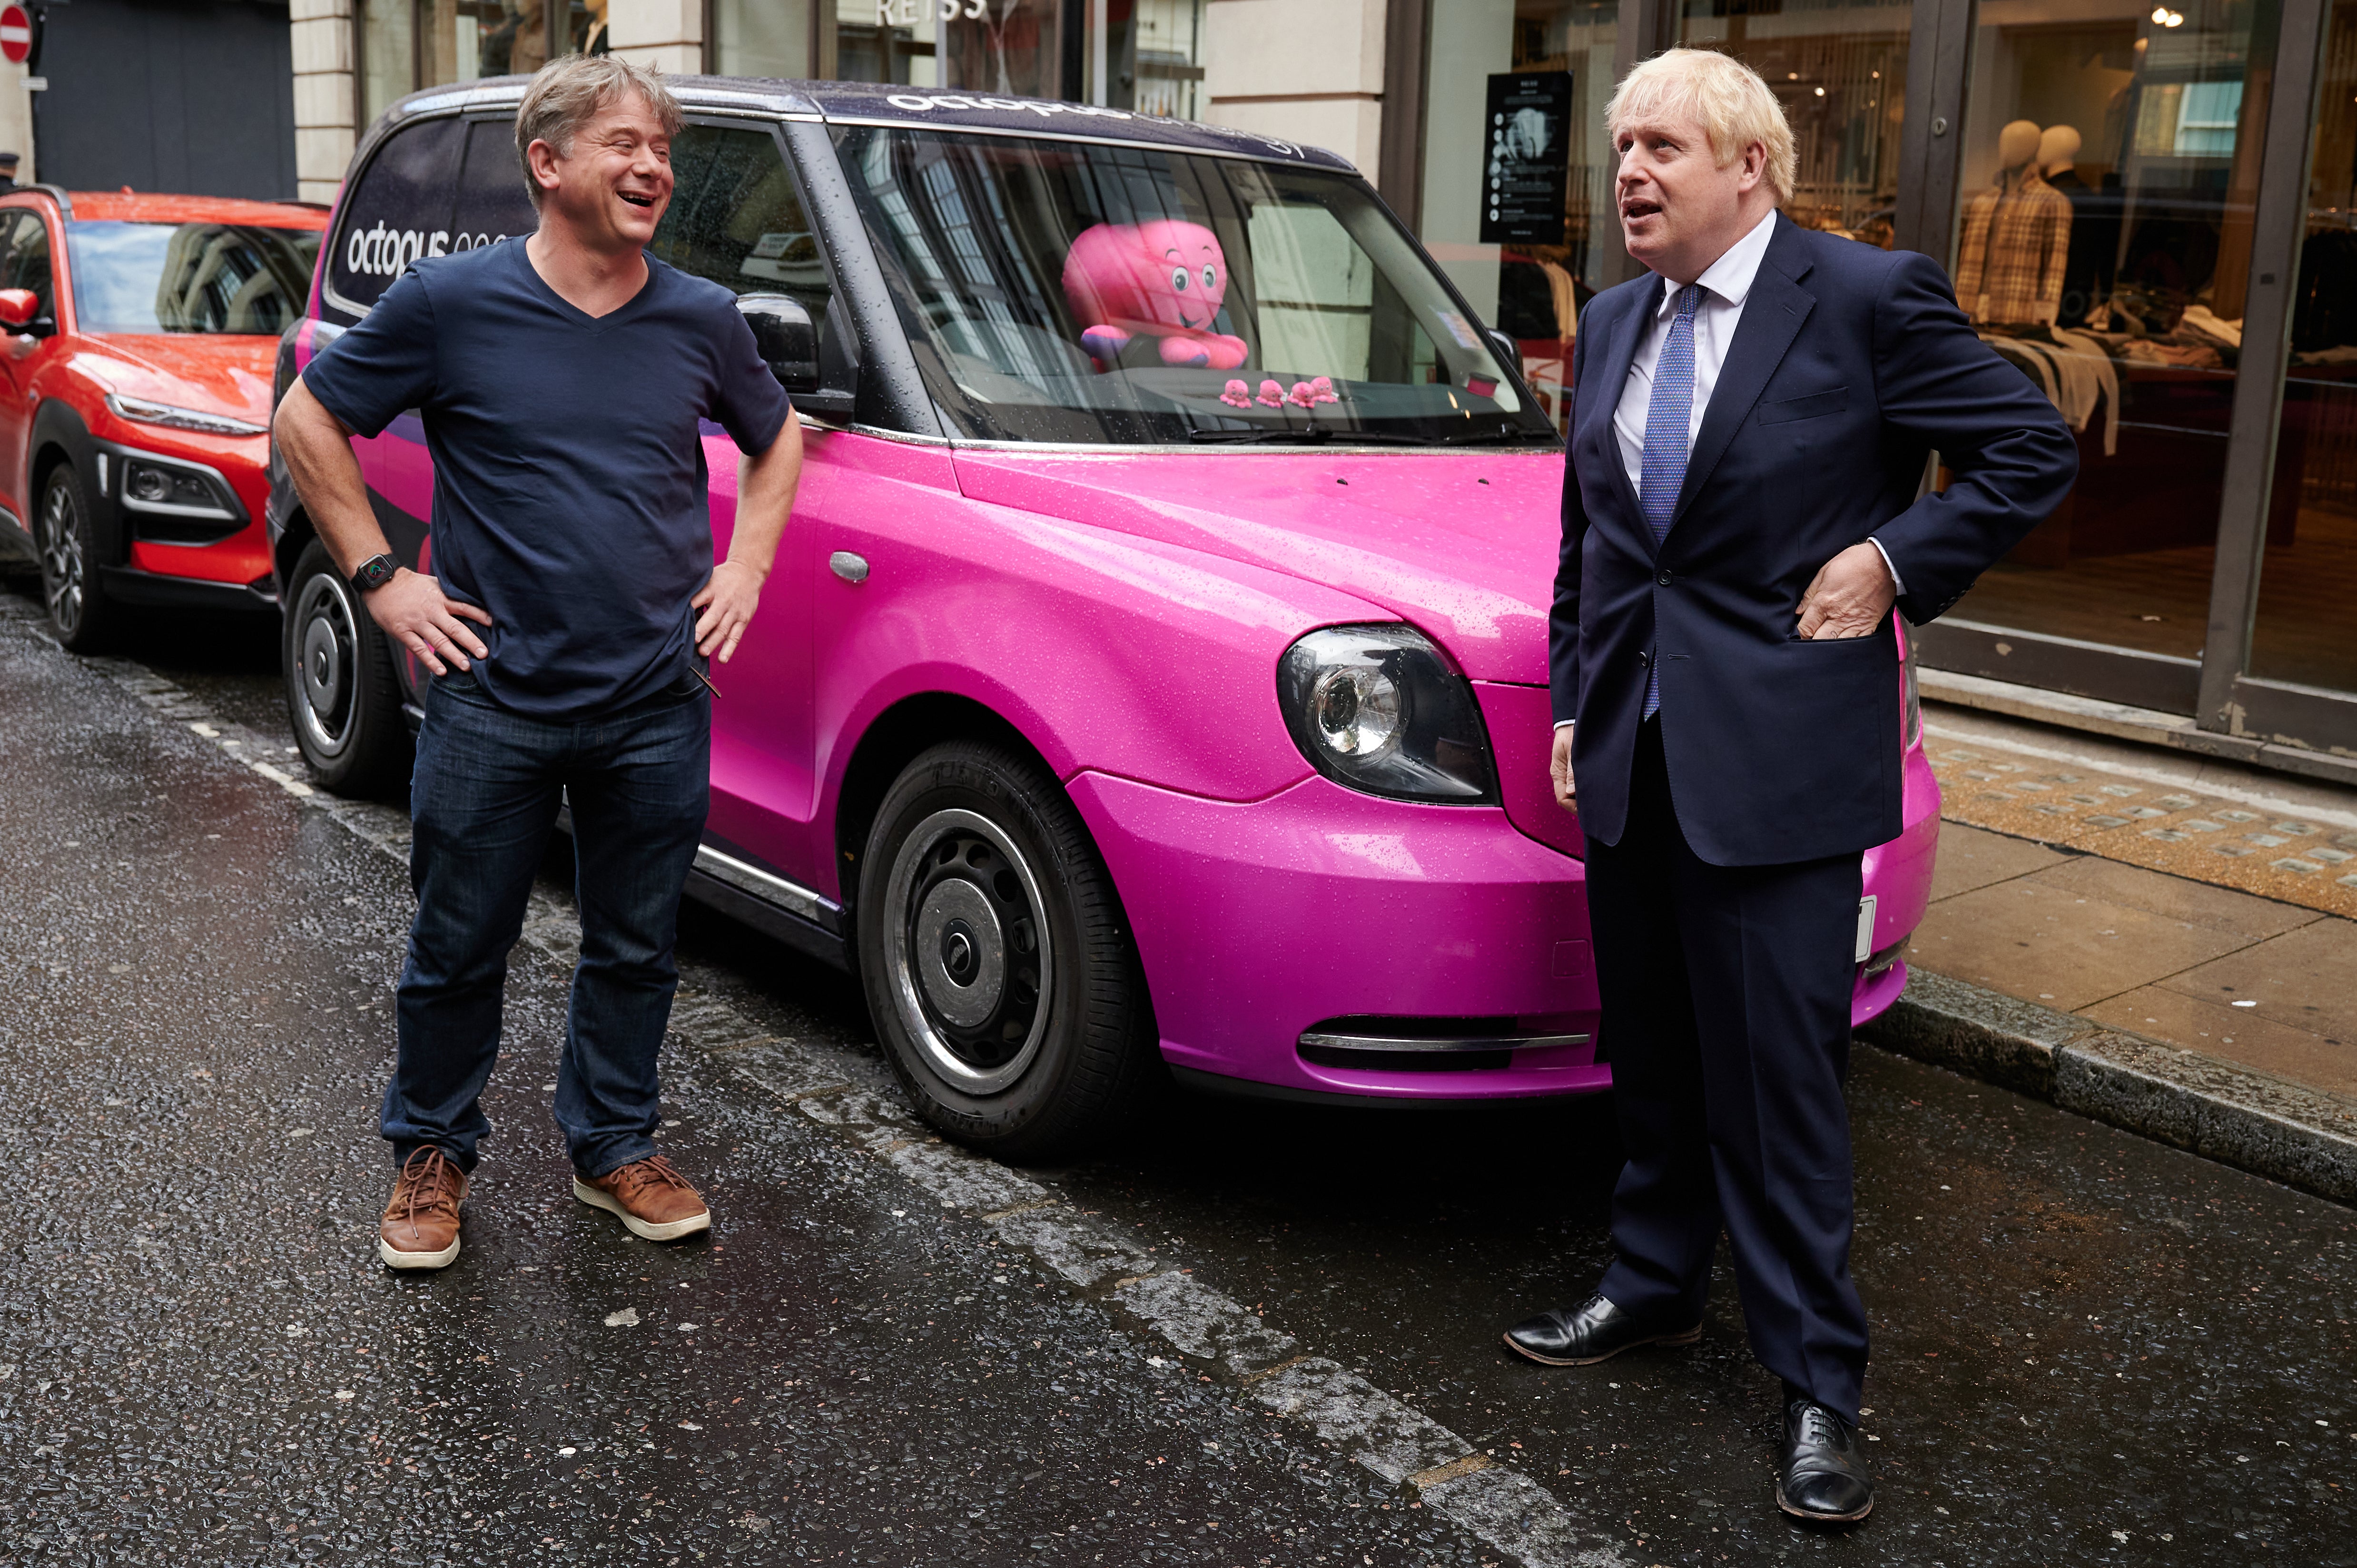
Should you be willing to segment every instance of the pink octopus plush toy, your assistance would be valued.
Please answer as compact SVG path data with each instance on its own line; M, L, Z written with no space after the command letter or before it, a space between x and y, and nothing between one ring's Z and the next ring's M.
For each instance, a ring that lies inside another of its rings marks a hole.
M1210 330L1223 303L1228 280L1224 254L1213 232L1204 226L1178 220L1157 220L1137 224L1097 224L1082 231L1071 244L1061 279L1071 306L1084 327L1081 341L1101 371L1110 369L1134 336L1157 338L1160 359L1167 364L1226 370L1243 365L1249 349L1243 339Z

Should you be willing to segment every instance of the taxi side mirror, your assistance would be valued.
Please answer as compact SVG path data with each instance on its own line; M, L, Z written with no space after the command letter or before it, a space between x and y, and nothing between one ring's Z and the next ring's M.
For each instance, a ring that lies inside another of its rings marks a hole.
M0 324L21 333L31 322L40 310L38 297L32 290L20 288L0 290Z
M751 295L741 297L737 305L752 329L759 352L788 394L816 393L821 388L818 329L803 304L783 295Z

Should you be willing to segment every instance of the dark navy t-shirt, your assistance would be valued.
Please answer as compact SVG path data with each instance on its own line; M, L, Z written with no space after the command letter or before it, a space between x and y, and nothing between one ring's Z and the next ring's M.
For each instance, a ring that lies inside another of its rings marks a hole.
M597 319L562 299L534 271L522 240L416 263L363 318L311 362L302 378L318 402L356 434L373 437L404 411L419 410L435 470L429 569L450 597L483 607L493 624L477 629L490 653L473 665L483 693L499 706L539 720L574 720L618 709L684 679L694 650L692 597L708 579L714 560L700 419L716 420L745 453L765 452L783 429L789 404L728 290L648 257L649 279L634 300Z

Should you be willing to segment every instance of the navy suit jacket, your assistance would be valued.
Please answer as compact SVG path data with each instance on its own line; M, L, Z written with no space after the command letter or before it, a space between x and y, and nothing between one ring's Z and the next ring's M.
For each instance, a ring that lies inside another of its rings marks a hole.
M1563 508L1563 542L1549 633L1554 717L1577 720L1573 754L1583 832L1609 845L1622 836L1651 649L1660 656L1661 734L1677 819L1694 852L1716 865L1775 865L1860 852L1901 832L1901 676L1895 635L1888 624L1860 639L1800 640L1795 611L1810 581L1832 556L1875 535L1905 583L1897 608L1919 626L1943 612L2068 494L2077 471L2076 445L2050 402L1974 335L1941 268L1929 258L1801 229L1780 214L1702 422L1666 541L1656 550L1611 427L1644 323L1660 301L1661 281L1650 273L1594 297L1579 322ZM1954 475L1945 492L1917 496L1932 449Z

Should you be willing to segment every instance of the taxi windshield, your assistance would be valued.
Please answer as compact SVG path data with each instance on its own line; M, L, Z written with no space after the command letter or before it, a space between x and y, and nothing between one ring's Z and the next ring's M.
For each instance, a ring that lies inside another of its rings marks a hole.
M1099 444L1318 443L1426 445L1552 443L1555 430L1500 366L1477 322L1370 191L1339 173L1173 150L882 127L845 127L837 147L932 397L960 434L975 439Z
M81 220L67 230L78 328L86 333L161 334L199 333L275 336L303 313L320 234L314 231L222 223Z

